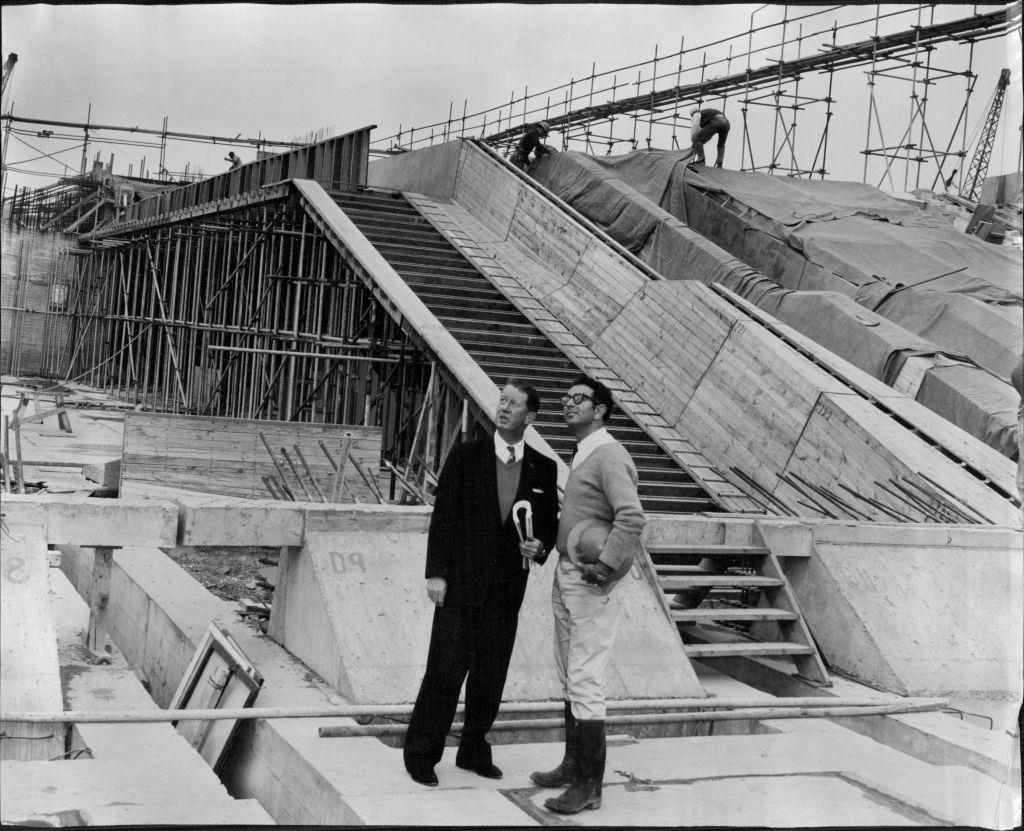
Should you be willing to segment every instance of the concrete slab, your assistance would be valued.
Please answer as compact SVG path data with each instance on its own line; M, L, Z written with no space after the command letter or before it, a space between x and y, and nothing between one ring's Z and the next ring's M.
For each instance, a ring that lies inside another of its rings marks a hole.
M350 531L344 535L307 532L305 548L291 551L281 562L269 634L354 702L400 703L414 701L425 667L433 609L425 595L423 574L426 546L425 533ZM690 697L703 695L674 626L667 620L649 584L633 572L622 583L622 618L607 674L607 692L610 698ZM533 567L519 621L519 627L504 698L511 701L561 699L553 659L550 593L555 563L552 557L544 567Z
M226 824L266 825L274 822L253 799L234 800L204 760L169 723L154 724L85 724L77 726L72 737L72 751L65 759L27 766L23 764L3 769L0 784L0 818L6 823L60 819L60 813L82 815L88 824L133 825L178 824L203 825ZM109 655L110 664L95 664L85 647L89 608L60 571L51 568L51 602L60 657L63 696L69 710L150 710L156 705L117 649Z
M130 765L124 760L81 759L67 762L0 762L0 778L3 782L3 822L8 823L23 822L29 818L56 814L60 811L80 811L88 816L90 825L190 825L197 826L250 824L257 825L275 824L254 800L234 800L227 811L209 799L209 791L195 802L182 796L198 789L191 772L162 767L159 775L154 775L152 766L137 758Z
M972 779L946 778L947 767L930 764L823 720L777 720L759 725L757 735L720 735L675 739L620 740L610 743L605 808L574 819L557 817L537 807L552 791L540 792L529 782L529 771L550 768L561 754L560 743L497 745L494 758L507 775L496 783L454 768L454 748L448 748L437 771L442 783L438 789L423 789L404 773L400 751L371 738L318 739L320 724L353 723L347 719L275 720L246 723L241 730L227 787L235 796L258 796L275 821L296 824L363 824L402 823L406 804L420 807L411 822L441 826L482 824L474 806L483 805L488 817L508 816L501 797L521 813L515 820L492 820L495 825L554 824L678 825L687 822L716 823L723 813L686 815L686 810L728 804L729 820L744 826L763 826L764 805L786 805L783 825L796 826L897 824L908 820L930 826L949 807L920 784L930 780L965 789ZM183 572L176 582L171 573L179 567L158 551L140 551L131 557L115 557L115 577L126 593L146 594L151 622L166 603L166 620L157 629L201 634L212 614L232 635L268 679L256 703L263 706L303 706L337 699L321 681L271 640L232 620L225 603L202 600L207 592ZM701 669L700 683L707 691L726 697L751 697L755 691L723 675ZM750 788L763 787L757 800L729 796L732 783L745 777ZM980 818L973 804L953 818L960 823L994 827L987 816ZM864 698L866 688L838 678L836 694ZM166 650L159 664L150 660L146 673L168 672L177 659ZM916 771L914 787L903 793L897 786L906 771ZM982 732L949 716L918 714L947 719L959 729ZM186 661L192 650L184 643L175 647ZM155 634L152 629L132 635L142 642ZM135 649L152 657L156 649L144 647ZM664 796L671 788L679 805ZM113 594L115 604L125 603L125 597ZM643 790L647 783L659 787L658 791ZM143 601L131 601L127 605L138 609ZM168 686L154 677L154 687Z

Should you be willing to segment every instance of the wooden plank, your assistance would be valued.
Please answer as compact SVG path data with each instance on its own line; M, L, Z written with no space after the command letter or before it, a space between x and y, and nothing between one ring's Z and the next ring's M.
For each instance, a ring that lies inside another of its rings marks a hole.
M322 440L330 446L340 446L348 433L352 435L351 458L363 466L379 464L381 429L349 425L329 425L131 412L126 415L122 482L160 483L165 486L253 499L265 496L264 476L278 475L278 469L260 438L261 433L281 463L280 450L284 446L292 455L298 446L319 491L329 493L335 472L318 445ZM372 499L370 488L353 476L350 484L358 497ZM298 484L289 479L289 485L301 495Z
M463 143L458 174L455 189L455 198L462 204L473 207L472 212L485 220L491 233L477 238L482 240L493 239L501 240L506 238L517 204L520 184L514 177L495 175L497 167L495 163Z
M110 582L114 549L110 547L97 547L95 550L89 601L90 608L87 637L87 645L89 650L102 659L110 660L107 656L114 650L108 633L107 618L110 590Z
M906 513L913 510L877 485L906 477L930 490L934 490L916 474L922 473L957 495L963 503L980 512L996 524L1011 527L1020 523L1020 511L1007 500L915 435L905 430L864 399L850 394L822 396L783 472L795 473L829 490L835 490L835 483L840 481L856 491ZM867 510L867 504L850 496L858 509ZM887 521L878 511L880 520Z
M802 655L813 652L813 648L791 643L780 642L774 643L763 643L747 641L740 642L705 644L684 644L684 648L688 656L695 659L718 657L754 657L761 656L770 657L779 656Z
M726 621L756 621L779 620L793 620L799 618L796 613L782 609L764 608L700 608L689 610L671 610L672 619L678 621L703 622Z
M691 544L690 544L658 543L654 544L647 544L648 551L652 554L676 554L705 556L709 557L718 556L762 556L768 553L768 549L764 546L750 545Z
M660 582L665 591L676 591L686 588L701 586L720 587L771 587L781 585L782 580L754 575L708 575L706 576L669 576L661 578Z

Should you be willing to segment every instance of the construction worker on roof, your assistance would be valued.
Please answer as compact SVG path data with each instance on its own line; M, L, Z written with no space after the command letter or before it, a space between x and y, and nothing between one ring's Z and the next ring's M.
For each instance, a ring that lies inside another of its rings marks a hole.
M535 161L545 155L553 153L553 149L542 143L541 139L547 137L549 130L549 125L547 121L541 121L528 127L521 138L509 161L525 171L529 165L529 156L532 150Z
M691 112L691 136L692 146L690 152L695 157L691 163L698 164L705 164L704 145L713 135L718 134L717 154L715 167L722 168L726 141L730 128L730 122L721 111L713 108L703 108L695 107Z

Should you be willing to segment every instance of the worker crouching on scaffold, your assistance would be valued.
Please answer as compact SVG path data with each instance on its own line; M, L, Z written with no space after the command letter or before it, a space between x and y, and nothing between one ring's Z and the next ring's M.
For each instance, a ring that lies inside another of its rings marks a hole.
M541 121L529 126L521 138L510 159L512 163L523 170L527 170L529 166L529 155L533 151L535 161L546 155L554 153L554 150L543 143L542 139L547 137L549 133L549 125L547 121Z

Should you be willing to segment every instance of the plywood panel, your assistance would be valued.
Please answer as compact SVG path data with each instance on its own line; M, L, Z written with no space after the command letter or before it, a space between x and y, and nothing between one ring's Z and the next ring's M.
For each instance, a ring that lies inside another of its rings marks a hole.
M521 190L507 239L542 265L567 277L577 269L586 251L593 247L597 241L584 234L567 214L535 192L521 185Z
M627 304L620 315L600 332L592 348L607 361L623 364L618 368L621 378L646 401L658 401L658 412L670 423L677 423L684 408L717 354L729 331L729 326L716 316L704 314L676 292L674 283L651 283Z
M505 239L515 211L521 186L515 177L497 175L497 165L482 153L463 143L460 165L454 193L455 200L483 222L491 232L491 237L498 240Z
M329 425L132 412L125 417L122 482L152 483L210 493L251 498L265 498L269 495L260 477L278 474L260 436L261 432L273 450L290 486L298 498L302 498L302 491L283 458L281 448L286 448L309 491L311 499L317 499L294 448L299 447L322 493L328 498L333 479L333 469L319 445L322 440L336 460L346 433L354 435L349 456L363 467L379 465L381 437L380 429L348 425ZM345 482L361 501L376 501L352 466L346 468Z
M783 471L820 393L815 372L802 372L763 331L746 324L736 324L685 409L676 427L715 461L739 466L766 485L774 480L774 471Z

